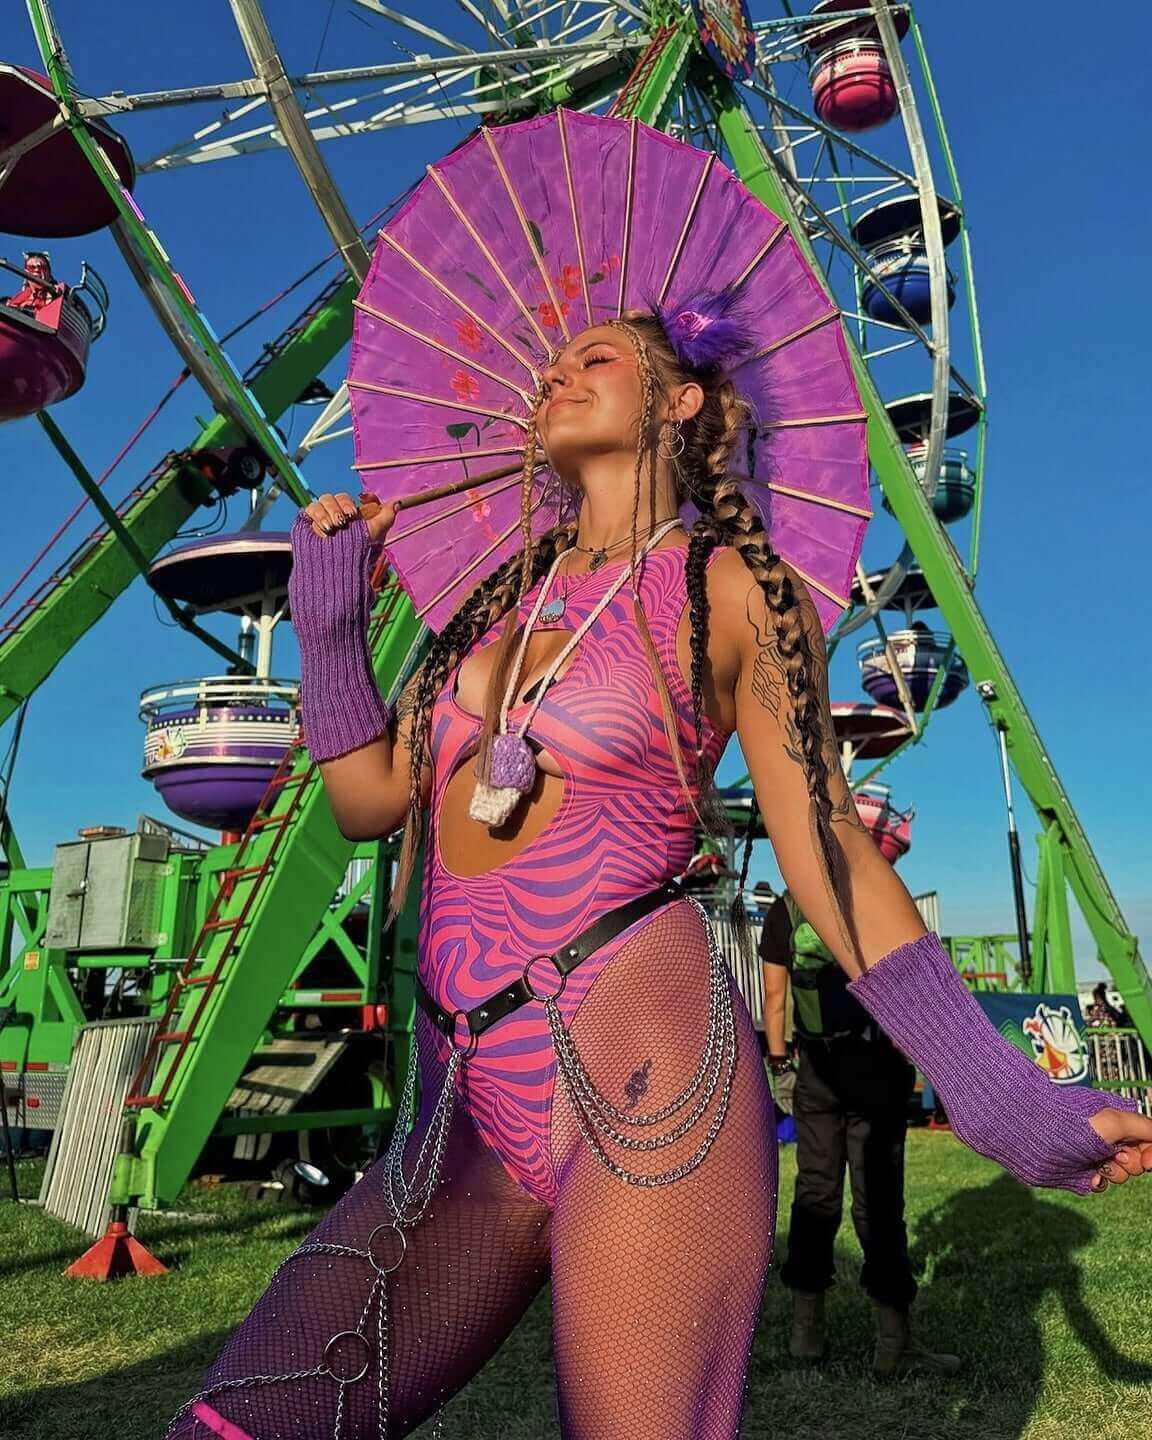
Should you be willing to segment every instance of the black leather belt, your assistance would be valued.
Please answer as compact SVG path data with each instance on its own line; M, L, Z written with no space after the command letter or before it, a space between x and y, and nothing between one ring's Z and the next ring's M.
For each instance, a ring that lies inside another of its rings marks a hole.
M531 1000L547 998L533 989L530 978L531 967L539 961L549 960L561 978L560 990L551 992L554 996L562 993L568 974L590 956L634 923L660 906L683 897L686 891L675 881L670 880L657 889L624 904L600 917L555 953L542 953L532 957L517 980L469 1011L446 1011L434 1001L417 975L415 985L417 1000L436 1026L455 1043L458 1020L465 1019L470 1037L466 1053L471 1056L481 1033Z

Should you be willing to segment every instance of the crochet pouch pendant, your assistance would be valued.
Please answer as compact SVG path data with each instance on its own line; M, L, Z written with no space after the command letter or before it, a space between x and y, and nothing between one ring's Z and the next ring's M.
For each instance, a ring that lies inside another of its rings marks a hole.
M493 741L488 779L478 779L469 808L470 817L493 828L503 825L510 817L523 797L532 790L537 768L536 758L528 742L519 734L498 734Z
M524 796L533 789L537 768L536 756L525 737L545 694L564 662L628 578L628 572L623 569L551 662L543 677L532 687L537 693L526 716L521 720L519 733L507 732L509 709L518 687L530 636L540 620L546 595L563 557L563 553L553 562L523 631L502 701L499 732L493 737L488 775L479 777L469 806L469 817L495 828L504 825ZM639 553L642 557L679 522L677 518L658 528L648 539Z

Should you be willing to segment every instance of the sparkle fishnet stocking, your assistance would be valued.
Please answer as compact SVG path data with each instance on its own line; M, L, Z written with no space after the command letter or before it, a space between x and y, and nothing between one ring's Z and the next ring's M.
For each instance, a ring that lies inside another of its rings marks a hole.
M378 1425L378 1307L375 1300L361 1328L372 1343L372 1352L355 1340L344 1341L334 1357L346 1375L355 1374L367 1358L370 1368L361 1380L341 1387L329 1376L244 1386L208 1395L209 1404L254 1440L388 1440L408 1434L453 1395L491 1358L537 1294L548 1275L550 1211L523 1190L479 1139L462 1105L457 1103L446 1145L442 1178L421 1221L408 1232L407 1254L388 1280L389 1381L387 1430ZM377 1276L363 1256L320 1253L287 1262L202 1381L203 1389L251 1376L275 1376L315 1368L333 1335L357 1329ZM365 1249L373 1229L389 1220L380 1161L347 1193L304 1242ZM421 1012L416 1023L422 1082L421 1114L405 1148L405 1173L411 1175L444 1074L430 1037L430 1024ZM187 1410L168 1431L168 1440L205 1440L214 1432ZM383 1232L374 1248L385 1266L397 1255L391 1232Z
M725 1069L700 1121L672 1145L640 1153L599 1136L610 1160L639 1175L661 1174L693 1158L722 1106L724 1118L700 1164L671 1184L642 1187L609 1172L586 1143L558 1074L551 1137L559 1191L553 1211L527 1194L480 1139L458 1097L445 1147L442 1175L424 1217L407 1232L407 1253L385 1281L365 1255L369 1248L385 1269L397 1255L382 1178L381 1161L338 1203L277 1275L203 1381L206 1402L240 1434L187 1407L174 1421L166 1440L243 1440L398 1440L436 1412L499 1348L551 1274L558 1402L563 1440L736 1440L749 1355L772 1245L776 1187L773 1110L756 1038L744 1001L725 972L735 1017L737 1056L730 1082ZM572 1021L571 1036L595 1088L625 1115L658 1112L687 1087L699 1067L707 1035L708 949L705 928L693 907L680 903L658 914L627 940L597 978ZM405 1147L405 1174L411 1174L444 1079L427 1018L421 1012L416 1023L422 1098L418 1121ZM703 1098L699 1089L672 1118L650 1127L611 1123L635 1138L664 1135ZM383 1318L389 1339L387 1405L381 1405L380 1335Z
M553 1152L559 1183L552 1224L552 1285L554 1345L564 1440L730 1440L738 1434L748 1360L772 1249L777 1174L773 1108L753 1024L732 979L728 977L736 1021L737 1061L724 1118L712 1146L697 1168L671 1184L642 1189L607 1172L583 1140L565 1092L559 1082L553 1106ZM618 1108L636 1114L657 1112L684 1089L695 1073L706 1041L707 944L699 914L685 903L660 913L620 950L593 985L571 1024L572 1039L597 1089ZM719 1091L698 1125L667 1148L640 1154L606 1142L608 1155L634 1173L665 1173L695 1154L720 1101ZM616 1127L635 1135L668 1134L675 1118L652 1127Z

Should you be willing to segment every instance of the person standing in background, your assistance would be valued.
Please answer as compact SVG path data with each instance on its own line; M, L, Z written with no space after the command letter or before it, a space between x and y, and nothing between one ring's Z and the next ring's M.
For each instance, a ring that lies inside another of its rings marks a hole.
M789 1348L794 1359L819 1361L825 1354L825 1292L834 1282L834 1243L842 1218L845 1166L851 1173L853 1223L865 1256L860 1281L875 1305L876 1335L873 1369L880 1378L916 1371L951 1373L961 1366L958 1356L932 1353L911 1336L909 1314L917 1289L909 1258L904 1213L904 1156L908 1107L915 1086L915 1070L848 991L846 977L787 890L767 913L759 945L763 965L767 1059L778 1101L793 1112L797 1144L797 1175L786 1258L780 1276L793 1293L793 1322ZM790 1017L799 1061L794 1070L787 1039Z

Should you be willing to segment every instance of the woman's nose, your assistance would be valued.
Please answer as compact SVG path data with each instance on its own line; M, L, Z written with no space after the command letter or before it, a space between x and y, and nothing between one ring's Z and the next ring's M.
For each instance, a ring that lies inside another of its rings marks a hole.
M549 363L543 370L542 375L546 385L551 386L568 384L572 381L569 373L557 358Z

